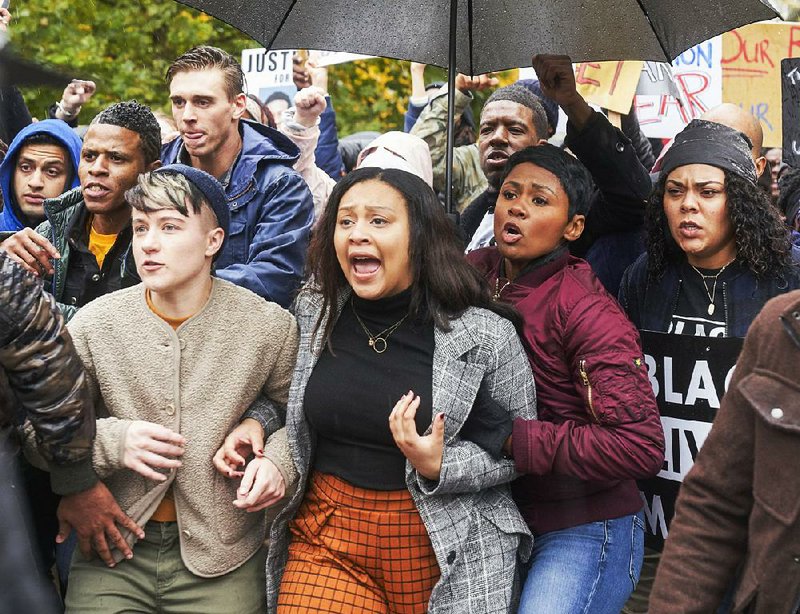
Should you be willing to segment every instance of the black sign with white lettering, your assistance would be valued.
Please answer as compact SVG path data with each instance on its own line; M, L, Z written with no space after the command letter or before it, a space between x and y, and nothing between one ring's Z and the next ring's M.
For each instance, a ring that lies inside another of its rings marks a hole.
M800 58L790 58L781 60L782 115L783 161L796 168L800 167Z
M646 545L661 551L674 510L675 503L681 482L692 466L697 453L707 436L723 395L729 384L743 341L738 338L710 338L640 331L648 373L658 404L665 436L665 460L661 471L656 478L640 481L639 486L645 501Z

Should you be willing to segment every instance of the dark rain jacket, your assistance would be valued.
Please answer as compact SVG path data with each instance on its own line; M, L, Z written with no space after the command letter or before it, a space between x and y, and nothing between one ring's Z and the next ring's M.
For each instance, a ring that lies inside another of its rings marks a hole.
M654 279L648 275L648 254L643 254L626 271L620 285L618 300L637 329L667 333L671 319L676 309L683 280L678 263L672 262L668 264L662 278ZM775 296L800 288L800 269L795 266L785 271L758 278L747 268L738 262L729 265L734 275L721 284L726 325L725 336L744 338L755 317L767 302Z
M230 233L216 264L216 276L246 288L286 308L290 305L302 278L310 232L314 218L313 200L307 184L292 167L299 157L299 150L288 138L276 130L257 123L243 120L239 123L243 149L233 166L229 182L225 188L230 210ZM176 163L183 150L182 139L178 138L162 147L161 158L164 164Z
M95 434L95 417L82 365L76 354L62 317L51 295L44 292L41 280L25 271L4 253L0 252L0 387L0 429L9 435L21 418L27 417L34 428L39 448L50 463L52 487L56 493L64 495L82 491L94 484L97 479L91 465L92 442Z
M501 257L495 246L472 251L467 257L505 301L515 306L524 319L522 339L536 381L539 421L515 420L512 439L516 469L524 475L511 485L516 500L534 535L638 512L643 507L635 479L654 477L661 468L664 456L664 437L656 403L648 378L638 333L613 298L606 292L586 262L569 255L565 249L552 260L519 275L512 283L499 276Z
M62 258L53 260L54 272L51 286L48 290L52 293L67 321L72 318L81 304L72 301L72 297L66 295L67 277L74 249L79 249L70 235L73 228L85 216L86 208L81 189L78 187L54 199L45 200L44 206L47 219L34 230L49 240L58 251ZM103 271L107 277L101 280L106 293L131 286L140 282L131 248L130 231L128 230L119 237L120 246L115 245L104 263ZM93 281L82 276L82 283L89 283Z
M716 612L734 578L737 584L732 611L765 614L795 614L800 606L800 473L796 469L800 446L800 386L797 366L800 361L800 292L793 292L770 301L751 325L732 380L714 421L713 427L682 486L649 603L650 614L697 613Z

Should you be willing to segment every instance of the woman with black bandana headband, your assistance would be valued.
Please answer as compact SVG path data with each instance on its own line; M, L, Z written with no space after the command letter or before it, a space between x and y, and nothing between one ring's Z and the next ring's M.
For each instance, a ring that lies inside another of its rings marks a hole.
M648 203L648 251L625 272L618 299L638 329L701 336L723 336L744 337L751 322L767 301L777 295L800 287L800 272L792 262L788 235L777 211L756 184L756 171L750 152L750 141L744 134L714 122L694 120L678 135L663 159L661 176Z
M713 337L744 337L751 323L767 301L775 296L800 287L800 270L793 264L788 233L769 197L756 183L756 169L750 152L751 144L747 136L726 126L702 120L694 120L678 135L663 158L662 173L649 200L647 213L648 249L624 274L618 299L637 329L687 335ZM624 612L645 612L659 553L646 548L640 582Z

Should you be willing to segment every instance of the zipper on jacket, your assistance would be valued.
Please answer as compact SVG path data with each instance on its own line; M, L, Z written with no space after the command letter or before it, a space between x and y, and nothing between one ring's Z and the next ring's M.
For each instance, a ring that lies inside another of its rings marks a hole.
M594 410L592 396L592 387L588 377L588 374L586 370L586 360L582 358L579 362L579 372L583 384L587 389L587 397L589 410L595 422L600 423Z
M727 286L727 282L723 282L722 287L723 302L725 323L725 336L728 337L730 336L730 330L729 319L727 294L726 290Z

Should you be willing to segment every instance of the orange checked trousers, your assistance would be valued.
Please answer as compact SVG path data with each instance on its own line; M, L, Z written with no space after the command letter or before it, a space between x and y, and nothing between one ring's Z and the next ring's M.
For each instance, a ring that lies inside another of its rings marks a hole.
M408 490L381 491L358 488L335 476L314 472L311 477L308 490L295 518L290 525L292 536L287 563L279 590L278 614L326 613L425 614L433 587L441 574L426 530Z

